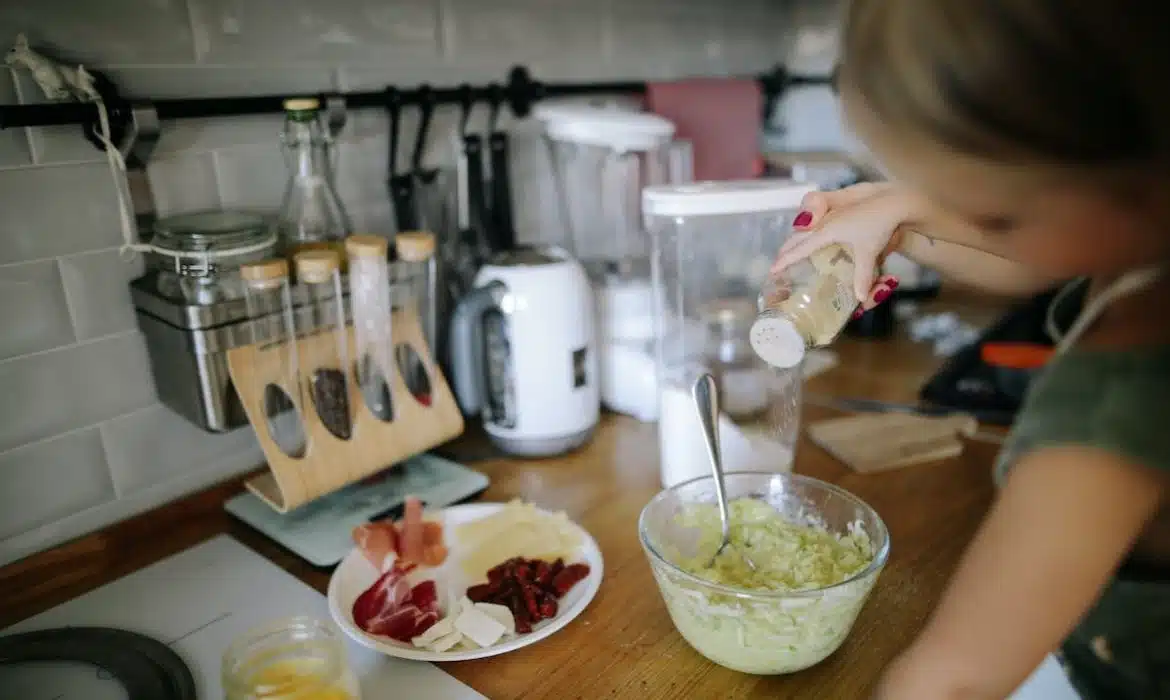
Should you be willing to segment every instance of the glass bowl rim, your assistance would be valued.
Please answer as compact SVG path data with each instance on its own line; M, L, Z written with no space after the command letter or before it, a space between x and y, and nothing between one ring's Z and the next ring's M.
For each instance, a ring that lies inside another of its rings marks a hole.
M661 490L641 510L638 520L638 530L640 543L651 561L663 564L675 574L691 583L739 598L780 600L790 598L803 598L822 597L826 592L846 586L880 571L887 563L890 551L890 537L888 528L881 517L874 508L852 493L834 484L809 476L790 473L755 471L738 471L724 475L726 480L742 477L755 477L780 478L799 484L819 488L841 497L870 513L878 526L884 541L868 566L841 582L825 587L795 591L768 591L740 588L710 581L685 571L662 555L649 541L646 532L646 521L648 510L669 494L676 493L684 487L703 481L713 481L713 477L709 475L693 478Z

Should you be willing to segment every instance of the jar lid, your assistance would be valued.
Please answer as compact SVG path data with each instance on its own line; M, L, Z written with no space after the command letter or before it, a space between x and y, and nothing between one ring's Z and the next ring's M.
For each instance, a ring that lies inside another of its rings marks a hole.
M388 254L389 242L386 238L380 236L364 234L354 234L345 239L345 248L349 257L372 257L385 260Z
M334 250L308 250L295 254L294 263L296 274L299 281L313 284L317 284L329 281L335 272L340 271L340 255Z
M675 132L675 125L670 121L658 115L615 108L600 107L573 103L543 103L535 106L533 115L545 124L546 135L556 141L608 148L617 152L646 151L662 146L671 140Z
M683 185L651 186L643 189L642 206L644 216L699 216L764 213L798 209L805 195L817 190L815 183L798 182L787 179L756 179L724 182L703 182Z
M258 289L268 289L276 286L288 277L289 268L286 260L278 258L254 263L250 263L240 266L240 277L251 287Z
M754 322L749 333L749 342L754 351L766 363L776 368L787 369L795 367L800 364L806 352L806 341L790 320L781 316L762 316Z
M421 262L429 259L434 255L436 244L435 237L432 233L421 231L399 232L395 238L395 249L399 259L410 262Z
M178 215L158 220L153 227L154 234L150 242L155 251L165 255L181 257L187 254L201 254L211 252L223 254L242 254L254 251L275 243L275 234L270 223L265 217L252 212L229 210L209 210Z

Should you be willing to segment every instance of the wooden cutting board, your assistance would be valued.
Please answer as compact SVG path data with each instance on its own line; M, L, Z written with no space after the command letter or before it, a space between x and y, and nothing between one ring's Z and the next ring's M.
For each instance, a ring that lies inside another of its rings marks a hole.
M879 413L828 419L811 424L806 431L812 441L858 473L875 473L911 465L960 456L964 443L960 436L969 437L976 433L979 424L973 417L959 414L951 416L936 417L899 413Z

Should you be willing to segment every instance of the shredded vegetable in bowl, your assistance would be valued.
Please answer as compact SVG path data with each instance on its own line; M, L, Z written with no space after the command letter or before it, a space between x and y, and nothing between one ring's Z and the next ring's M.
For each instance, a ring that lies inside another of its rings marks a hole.
M768 474L767 479L807 480L806 489L831 489L820 496L830 515L801 507L798 515L759 498L738 498L731 502L731 545L711 565L711 555L719 545L721 529L717 507L711 502L687 502L686 495L696 482L680 485L682 498L666 500L670 508L654 508L667 491L646 507L640 526L653 571L676 628L695 649L716 663L735 670L759 674L789 673L812 666L834 652L844 641L879 574L888 551L884 527L872 510L845 492L810 478ZM744 477L766 478L762 475L728 474L728 486ZM754 571L743 558L746 554L755 565Z

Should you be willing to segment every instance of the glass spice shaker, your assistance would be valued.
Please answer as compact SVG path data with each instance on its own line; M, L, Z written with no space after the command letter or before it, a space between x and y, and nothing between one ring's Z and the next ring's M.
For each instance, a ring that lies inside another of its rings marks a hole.
M799 364L808 349L828 345L836 338L851 318L858 303L853 290L854 262L850 251L839 245L831 244L773 276L762 290L757 303L759 313L750 331L751 346L760 358L774 367L791 368Z
M226 700L360 700L361 694L357 678L347 661L344 639L329 624L309 617L293 617L250 632L233 641L224 654L221 668L222 684Z
M383 421L393 420L393 406L389 383L385 375L393 366L393 350L391 317L390 278L388 259L389 242L386 238L370 235L349 236L345 244L348 257L348 275L354 332L354 354L358 386L367 407L374 416Z
M700 317L707 329L707 363L718 382L721 407L728 416L737 421L747 419L763 412L769 404L769 370L763 366L748 342L748 332L755 315L755 308L748 298L734 298L711 301L700 309Z
M306 290L312 337L304 346L303 361L308 377L308 392L317 413L325 427L338 439L348 440L352 433L352 418L348 397L348 335L340 277L340 256L333 250L308 250L294 255L294 264L298 283Z
M270 436L279 448L288 456L299 458L305 454L307 440L300 414L301 398L299 380L299 360L289 282L289 266L285 259L272 259L240 266L240 274L244 284L245 305L249 319L252 345L277 365L277 379L275 383L264 379L265 385L256 387L263 398L263 406Z

